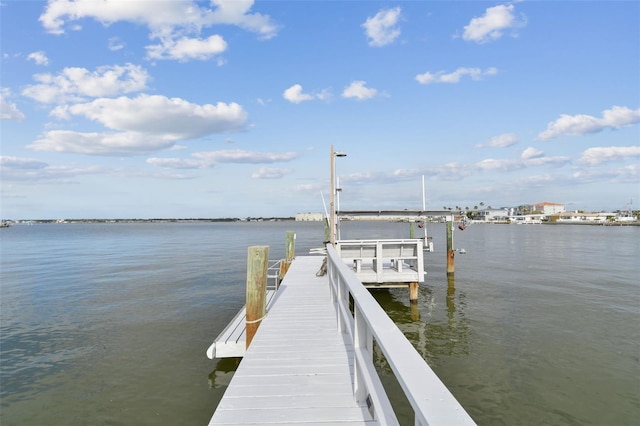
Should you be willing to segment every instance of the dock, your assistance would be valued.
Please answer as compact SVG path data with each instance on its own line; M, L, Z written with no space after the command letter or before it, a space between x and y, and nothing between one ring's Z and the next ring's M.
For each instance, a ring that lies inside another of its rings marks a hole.
M331 301L326 277L316 277L315 273L320 269L323 258L319 256L296 257L280 286L277 297L268 312L230 383L209 424L214 425L232 424L301 423L312 421L316 424L333 424L347 421L351 424L364 424L371 419L365 403L357 403L354 399L351 379L353 367L353 346L337 331L335 311Z
M208 425L295 424L334 425L338 423L357 425L398 425L397 417L373 364L374 342L376 357L384 356L414 412L416 425L474 425L473 420L421 357L356 276L353 265L347 265L332 245L327 244L327 275L316 277L325 256L299 256L294 259L272 300L270 306Z

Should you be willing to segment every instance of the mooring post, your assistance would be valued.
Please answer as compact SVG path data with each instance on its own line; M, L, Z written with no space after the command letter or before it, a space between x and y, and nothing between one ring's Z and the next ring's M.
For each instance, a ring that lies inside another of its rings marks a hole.
M246 304L246 348L248 348L261 322L264 318L266 314L266 290L269 252L269 246L253 246L248 248L247 265Z
M419 282L410 282L409 285L409 289L410 303L417 303L418 299Z
M446 226L447 239L446 237L447 243L447 274L453 274L455 271L454 260L453 237L453 216L448 216L446 220L447 228Z
M295 256L295 240L296 236L295 232L291 231L287 231L285 239L285 259L280 262L280 273L279 275L280 279L284 278Z

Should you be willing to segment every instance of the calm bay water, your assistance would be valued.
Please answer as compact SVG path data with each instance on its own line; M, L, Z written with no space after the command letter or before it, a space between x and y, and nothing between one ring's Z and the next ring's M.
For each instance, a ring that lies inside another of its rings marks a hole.
M297 232L296 254L307 255L309 248L322 246L322 223L264 222L252 223L96 224L19 225L0 231L1 278L0 289L0 423L4 425L131 425L135 424L206 425L237 364L237 360L207 360L204 350L244 303L246 252L249 245L271 245L271 259L283 258L285 231ZM375 296L475 420L481 425L635 425L640 415L640 227L516 225L473 225L455 233L455 246L468 252L456 255L455 282L446 281L444 226L438 223L428 229L435 239L436 253L425 253L428 274L416 307L409 306L407 290L375 291ZM345 223L342 238L408 237L407 224Z

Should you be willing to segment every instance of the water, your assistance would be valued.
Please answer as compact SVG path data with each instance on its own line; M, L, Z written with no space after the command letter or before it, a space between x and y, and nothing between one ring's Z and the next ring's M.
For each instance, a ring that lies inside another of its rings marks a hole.
M141 424L206 425L237 365L237 360L210 361L205 356L206 347L244 303L246 250L249 245L270 245L272 260L283 257L286 230L297 232L296 254L306 255L309 248L321 246L323 232L321 223L267 222L259 223L90 224L20 225L1 230L0 421L2 425L88 424L119 425ZM421 287L418 306L411 307L406 289L374 291L377 299L475 420L482 425L583 425L634 425L640 417L640 227L512 225L472 225L463 232L455 231L455 246L468 252L456 255L455 282L447 282L443 224L430 227L438 251L426 255L427 283ZM407 237L408 224L345 223L342 238ZM401 407L398 416L408 425L409 414ZM389 375L382 360L379 369Z

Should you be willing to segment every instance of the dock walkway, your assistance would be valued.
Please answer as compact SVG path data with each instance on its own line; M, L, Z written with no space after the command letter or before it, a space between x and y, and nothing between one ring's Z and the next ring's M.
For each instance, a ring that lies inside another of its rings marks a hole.
M336 312L331 299L327 276L316 277L315 272L319 270L323 260L322 256L298 256L281 283L275 299L230 383L208 425L240 424L295 424L312 423L316 425L346 423L351 425L366 424L375 424L365 404L358 404L353 395L353 343L336 327Z

